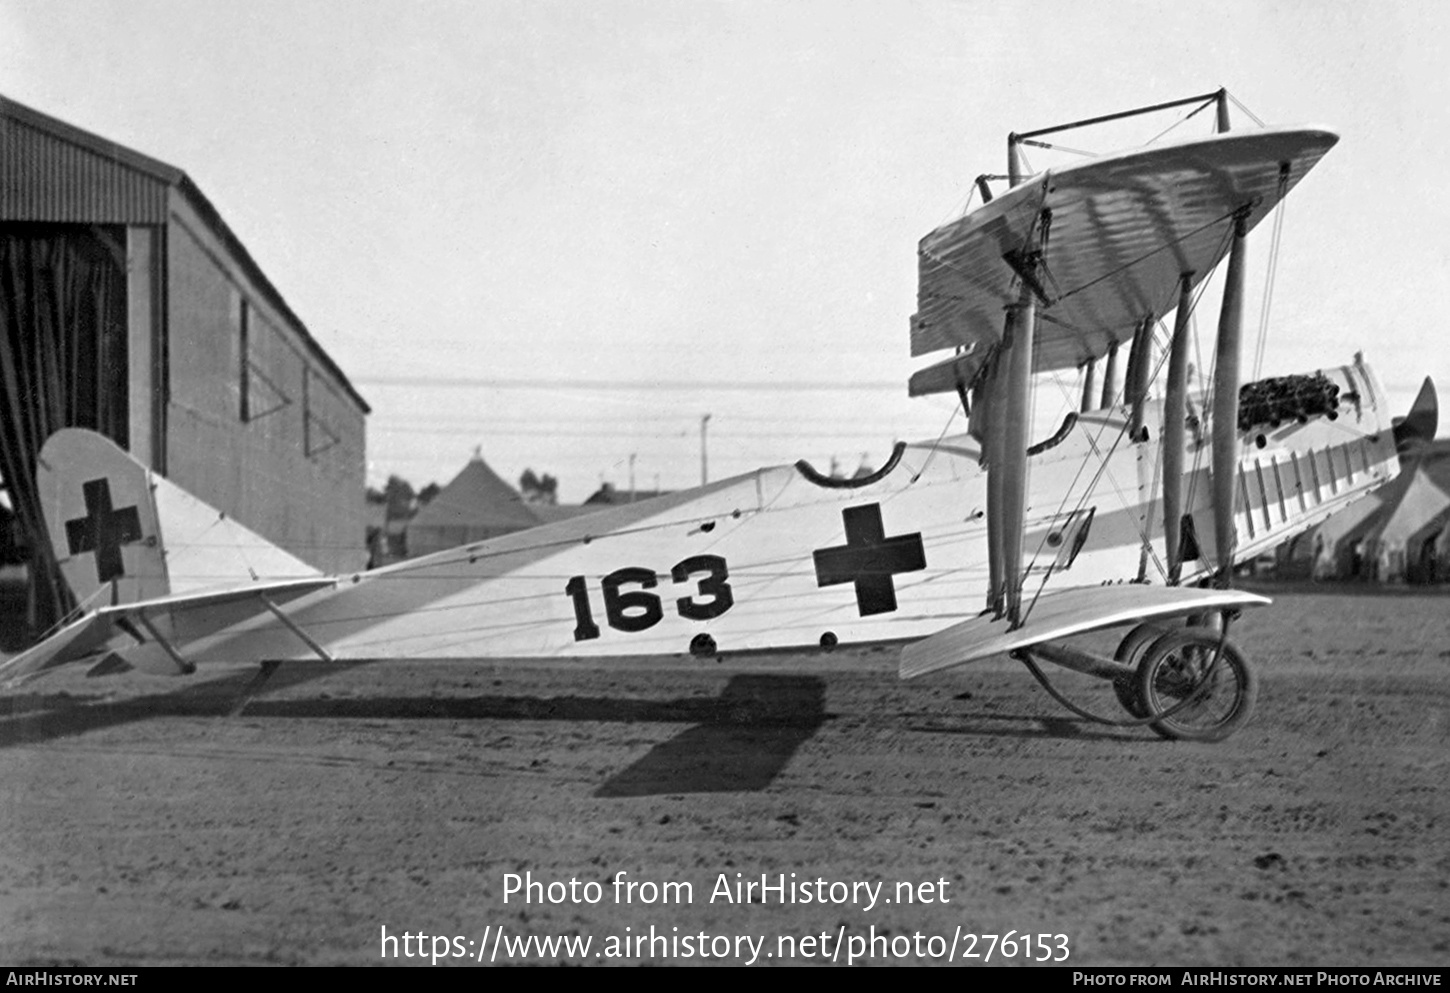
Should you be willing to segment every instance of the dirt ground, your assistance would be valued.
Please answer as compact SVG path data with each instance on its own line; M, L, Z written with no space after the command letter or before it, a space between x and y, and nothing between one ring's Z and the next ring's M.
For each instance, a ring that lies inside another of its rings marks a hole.
M1237 637L1262 674L1258 710L1249 725L1221 745L1164 742L1148 731L1092 725L1061 710L1015 662L1000 660L901 684L894 649L752 659L527 663L378 663L348 667L287 664L239 717L227 713L252 668L186 678L49 676L0 700L0 961L18 964L417 964L439 949L475 960L688 963L800 960L821 955L880 962L985 962L990 934L1034 935L1005 962L1047 957L1071 965L1447 965L1450 948L1450 594L1277 591L1275 607L1245 616ZM1107 684L1053 668L1053 681L1095 710L1119 717ZM762 878L788 886L733 903L716 888ZM588 951L514 946L529 936L590 938ZM506 896L510 873L544 886Z

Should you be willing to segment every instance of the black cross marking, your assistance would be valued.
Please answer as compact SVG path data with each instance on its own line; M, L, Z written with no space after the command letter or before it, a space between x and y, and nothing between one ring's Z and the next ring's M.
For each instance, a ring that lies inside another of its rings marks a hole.
M72 555L95 551L98 575L101 582L108 582L125 574L121 546L142 540L143 536L138 512L135 506L113 510L109 481L103 478L84 482L83 491L87 516L68 521L65 525L69 548Z
M880 507L878 503L845 509L842 513L847 539L846 545L817 550L813 553L818 585L822 587L849 582L854 583L860 616L865 616L896 611L897 607L893 575L925 569L924 548L920 532L885 538Z

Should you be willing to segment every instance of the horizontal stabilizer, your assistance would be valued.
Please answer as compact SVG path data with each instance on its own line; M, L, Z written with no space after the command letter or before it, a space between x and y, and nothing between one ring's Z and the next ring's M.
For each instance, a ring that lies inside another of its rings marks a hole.
M51 668L85 657L105 643L112 633L110 619L97 612L92 612L67 625L51 636L0 664L0 686L11 686Z
M90 656L108 646L123 663L146 672L171 675L179 670L168 646L149 639L138 645L135 640L139 632L154 633L149 622L171 615L185 615L192 638L208 633L208 627L224 627L270 611L268 603L283 603L317 590L334 587L337 581L330 577L313 577L178 594L100 608L91 612L13 658L0 663L0 686L10 685L54 667ZM229 613L216 609L231 606ZM132 632L123 636L118 629Z
M254 599L260 605L262 596L275 601L288 600L316 590L337 586L337 578L319 576L309 578L291 579L175 594L135 603L102 608L99 613L110 616L133 615L143 610L156 613L217 606Z
M905 647L900 657L899 678L908 679L1047 641L1130 623L1236 607L1262 606L1272 602L1264 597L1240 591L1128 584L1115 586L1081 587L1042 594L1019 629L1010 630L1007 619L985 615L962 622Z

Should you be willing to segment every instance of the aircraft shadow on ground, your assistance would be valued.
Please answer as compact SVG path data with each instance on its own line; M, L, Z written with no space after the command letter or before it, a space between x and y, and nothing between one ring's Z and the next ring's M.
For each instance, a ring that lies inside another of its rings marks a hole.
M1091 721L1080 717L1045 714L1011 713L989 713L967 712L951 717L949 724L939 715L907 714L907 726L916 733L981 737L1040 738L1115 741L1128 741L1141 739L1152 733L1144 726L1117 726Z
M265 694L334 674L344 666L312 663L281 666L241 713L249 719L491 720L683 724L688 726L606 780L594 791L597 798L618 798L687 793L750 792L767 789L796 753L831 716L825 710L825 680L815 676L754 674L733 676L718 696L654 700L593 696L541 696L515 695L334 697L322 692L302 699L278 699ZM243 695L254 671L243 670L166 692L115 700L109 691L94 694L67 692L20 694L0 700L0 748L36 745L159 717L206 717L226 719ZM975 709L958 713L903 714L907 726L913 733L1030 738L1124 740L1143 735L1142 729L1111 728L1076 719L1035 714L994 714Z
M606 781L594 794L599 797L626 797L664 794L757 791L768 787L797 751L826 720L824 681L816 677L763 675L742 675L731 678L717 699L708 718L655 747L650 752Z
M606 781L594 794L603 798L698 792L755 791L766 788L828 717L824 709L825 685L821 678L783 675L741 675L731 678L719 696L656 701L607 697L495 695L456 697L396 696L288 699L251 698L242 712L246 718L293 718L593 721L621 723L675 723L691 725ZM241 697L253 673L244 672L193 684L176 691L119 700L79 693L20 694L0 702L0 748L35 745L158 717L228 717ZM267 683L263 692L294 686L337 670L333 665L282 666Z
M1033 714L986 715L974 714L963 716L959 727L935 727L913 726L911 730L928 734L961 735L976 737L1041 738L1116 741L1134 740L1142 735L1142 728L1136 736L1132 728L1116 728L1073 717L1059 717ZM986 722L998 722L1011 726L992 726Z

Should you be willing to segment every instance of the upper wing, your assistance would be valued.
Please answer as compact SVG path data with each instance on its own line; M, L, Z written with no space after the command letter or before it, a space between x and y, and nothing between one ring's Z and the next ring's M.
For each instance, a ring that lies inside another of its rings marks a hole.
M1226 253L1234 214L1243 207L1250 227L1260 221L1339 139L1324 129L1272 129L1224 134L1095 159L1037 175L959 219L928 234L920 243L918 312L911 320L912 355L961 346L983 356L1002 336L1004 309L1017 302L1019 281L1008 258L1042 250L1035 371L1074 368L1132 337L1135 327L1148 317L1158 318L1175 308L1182 274L1199 282Z

